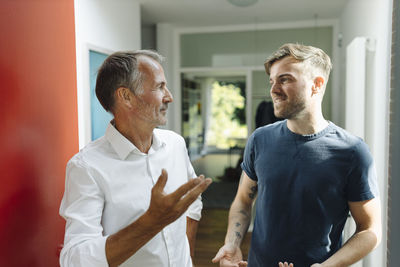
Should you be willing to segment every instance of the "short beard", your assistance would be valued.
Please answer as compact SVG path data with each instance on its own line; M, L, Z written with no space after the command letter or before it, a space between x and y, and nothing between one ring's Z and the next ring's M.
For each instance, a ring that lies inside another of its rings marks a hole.
M278 113L274 104L274 113L277 118L286 119L294 119L298 117L302 112L305 108L306 106L304 102L305 101L299 101L299 99L297 99L296 102L289 104L291 105L286 107Z

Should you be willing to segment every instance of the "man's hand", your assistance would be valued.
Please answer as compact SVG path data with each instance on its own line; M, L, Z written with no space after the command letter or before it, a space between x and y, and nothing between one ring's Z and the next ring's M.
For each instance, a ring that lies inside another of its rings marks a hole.
M152 189L151 200L147 215L153 219L154 224L162 228L179 218L207 187L211 184L212 180L209 178L205 179L203 175L201 175L197 178L192 179L178 188L177 190L169 194L165 194L164 190L168 177L167 171L163 169L161 174L157 182Z
M285 263L279 262L279 267L294 267L294 264L292 263L289 264L288 262L283 262Z
M214 263L220 262L220 267L245 267L247 266L247 262L242 260L242 255L241 251L239 247L232 244L227 244L220 248L220 249L216 255L212 260L213 264Z
M152 189L150 206L146 213L134 222L108 237L106 243L106 255L108 263L110 267L118 266L131 256L144 245L167 225L171 223L181 216L187 209L208 186L211 182L210 178L204 179L204 176L193 179L181 186L175 191L168 195L164 193L164 188L168 179L166 170L163 170L157 182Z
M284 262L285 263L279 262L279 267L294 267L294 264L292 263L288 264L290 263ZM311 265L311 267L321 267L322 265L318 263L314 263L316 264Z

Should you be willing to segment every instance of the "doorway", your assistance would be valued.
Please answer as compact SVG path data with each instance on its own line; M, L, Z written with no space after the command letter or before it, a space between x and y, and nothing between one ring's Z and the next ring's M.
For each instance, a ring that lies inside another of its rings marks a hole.
M236 193L241 171L240 165L248 134L248 126L246 120L246 75L219 75L208 73L183 73L181 78L182 90L182 134L185 139L193 166L197 174L202 174L213 179L213 183L203 195L203 203L205 208L229 208Z

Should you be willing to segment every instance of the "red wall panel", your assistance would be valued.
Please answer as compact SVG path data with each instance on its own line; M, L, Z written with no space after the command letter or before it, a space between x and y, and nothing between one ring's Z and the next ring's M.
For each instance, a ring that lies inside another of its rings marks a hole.
M74 0L5 0L0 3L0 159L0 266L58 266L57 246L63 242L64 222L58 215L58 210L64 188L65 165L69 158L78 151L78 135L76 81L74 12Z

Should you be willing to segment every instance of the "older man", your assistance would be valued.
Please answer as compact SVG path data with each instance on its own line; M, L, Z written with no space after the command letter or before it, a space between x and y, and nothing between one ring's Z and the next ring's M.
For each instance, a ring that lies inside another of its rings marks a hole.
M173 100L167 84L161 64L162 57L153 51L142 50L130 52L118 52L111 55L106 59L99 71L96 84L96 94L102 106L114 116L103 137L89 144L71 159L67 166L65 193L60 208L60 213L66 220L65 240L60 259L61 266L139 266L147 266L192 267L190 245L193 252L195 234L202 206L199 196L211 182L210 178L197 177L190 163L183 138L170 131L155 128L165 124L168 106Z
M243 261L240 249L241 242L250 222L252 202L257 194L256 213L248 262L250 267L275 267L280 266L311 267L330 267L349 266L365 256L379 243L381 235L380 206L372 157L365 142L323 118L321 104L331 68L331 60L321 49L297 44L285 44L265 62L266 71L270 78L271 89L270 93L273 100L275 116L286 120L257 129L248 140L242 165L243 173L236 197L230 209L229 224L224 246L220 249L213 261L220 261L220 266L247 266L247 262ZM350 210L358 229L346 243L342 246L342 232Z

